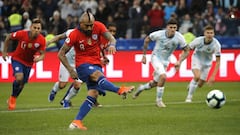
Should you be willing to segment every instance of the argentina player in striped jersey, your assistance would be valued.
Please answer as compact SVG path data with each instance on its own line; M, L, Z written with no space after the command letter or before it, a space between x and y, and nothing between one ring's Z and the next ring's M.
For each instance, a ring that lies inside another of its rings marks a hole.
M177 21L174 19L170 19L168 22L165 30L160 30L150 33L150 35L145 38L144 43L143 52L142 63L146 65L146 51L150 42L155 40L155 46L152 52L151 59L151 63L154 69L153 78L154 79L145 84L139 86L137 90L133 96L133 99L136 99L139 95L139 94L145 90L148 90L152 88L156 87L156 105L159 107L166 107L162 100L163 95L164 91L164 85L167 78L166 71L169 64L169 59L172 53L176 50L179 45L182 50L183 50L179 59L175 64L175 67L176 71L180 69L179 68L183 60L188 56L189 52L189 48L185 41L185 40L182 34L176 31L177 29Z
M192 80L190 82L188 86L188 94L186 98L185 102L192 102L192 98L195 91L196 91L197 87L201 88L207 80L207 84L211 85L215 82L215 77L219 69L220 63L221 46L219 42L215 37L214 39L214 29L212 26L208 25L204 27L204 36L200 36L195 39L189 44L190 48L194 50L192 57L191 64L192 71L194 76ZM213 55L215 55L216 59L216 63L213 71L208 80L207 79L209 72L212 67Z

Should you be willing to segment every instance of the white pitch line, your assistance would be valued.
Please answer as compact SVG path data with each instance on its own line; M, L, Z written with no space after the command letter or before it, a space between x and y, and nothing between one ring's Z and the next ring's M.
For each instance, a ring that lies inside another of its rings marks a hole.
M0 113L11 113L26 112L38 112L47 111L62 110L69 110L61 107L58 108L38 108L28 109L16 110L18 109L11 111L6 110L0 111ZM120 104L116 105L118 104L112 105L104 105L104 107L122 107L126 106L130 107L139 106L144 106L155 105L155 103L142 103L138 104L128 104L118 105ZM206 101L195 101L191 103L181 102L166 102L167 105L182 104L196 104L203 103ZM227 102L235 102L240 101L240 99L234 99L230 100L227 100ZM74 108L80 108L78 107L71 107Z

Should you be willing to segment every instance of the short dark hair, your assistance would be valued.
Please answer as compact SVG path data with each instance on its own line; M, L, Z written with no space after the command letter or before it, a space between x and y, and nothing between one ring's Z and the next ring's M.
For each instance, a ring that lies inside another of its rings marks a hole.
M167 25L175 24L174 25L176 24L177 26L178 23L176 19L172 18L170 18L167 23Z
M107 26L107 28L112 27L116 27L118 26L114 23L108 23Z
M41 25L41 20L38 18L34 18L32 21L33 25L35 23L40 23Z

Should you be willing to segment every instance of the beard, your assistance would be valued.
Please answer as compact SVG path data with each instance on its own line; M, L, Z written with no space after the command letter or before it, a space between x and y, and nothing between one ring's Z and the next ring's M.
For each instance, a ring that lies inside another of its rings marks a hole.
M90 30L85 30L87 31L83 31L86 36L91 36L92 35L92 31Z

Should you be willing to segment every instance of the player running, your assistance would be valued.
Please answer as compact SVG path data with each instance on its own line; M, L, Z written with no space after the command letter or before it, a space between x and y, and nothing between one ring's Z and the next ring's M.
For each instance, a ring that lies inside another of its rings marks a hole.
M8 35L7 36L4 43L4 46L2 54L3 60L6 61L8 56L7 52L10 40L17 40L18 44L16 49L13 53L11 59L11 63L15 79L12 86L12 93L8 100L8 109L13 111L16 107L16 100L18 96L19 96L23 89L25 84L28 82L30 72L32 67L34 63L40 61L44 59L45 55L46 42L44 36L40 33L42 29L42 25L40 20L38 19L33 19L29 31L27 30L20 30L16 32L14 32ZM36 53L40 53L39 55Z
M169 58L173 52L177 49L178 45L183 49L182 53L179 59L175 64L175 70L179 70L181 64L184 59L188 56L189 52L189 48L185 41L185 40L181 33L177 32L177 21L174 19L170 19L167 24L166 29L167 30L160 30L150 33L150 35L145 38L144 43L143 52L142 63L146 65L146 53L148 46L151 41L156 41L155 46L152 52L151 58L151 62L154 69L153 78L154 79L145 84L139 86L136 92L133 96L133 99L137 98L142 91L150 89L154 87L157 87L156 92L156 105L159 107L166 107L162 100L163 95L164 91L164 86L167 78L166 74L166 70L169 64Z
M200 36L195 39L189 44L190 48L194 50L192 57L191 63L192 71L194 76L188 86L188 94L185 101L189 103L192 102L192 98L194 93L198 86L200 88L203 86L207 79L210 70L213 65L212 64L213 58L213 54L214 54L216 58L216 62L213 73L211 75L208 81L208 85L212 85L215 79L215 77L219 69L220 63L221 46L219 42L215 37L214 39L214 29L212 26L208 25L204 27L204 36Z

